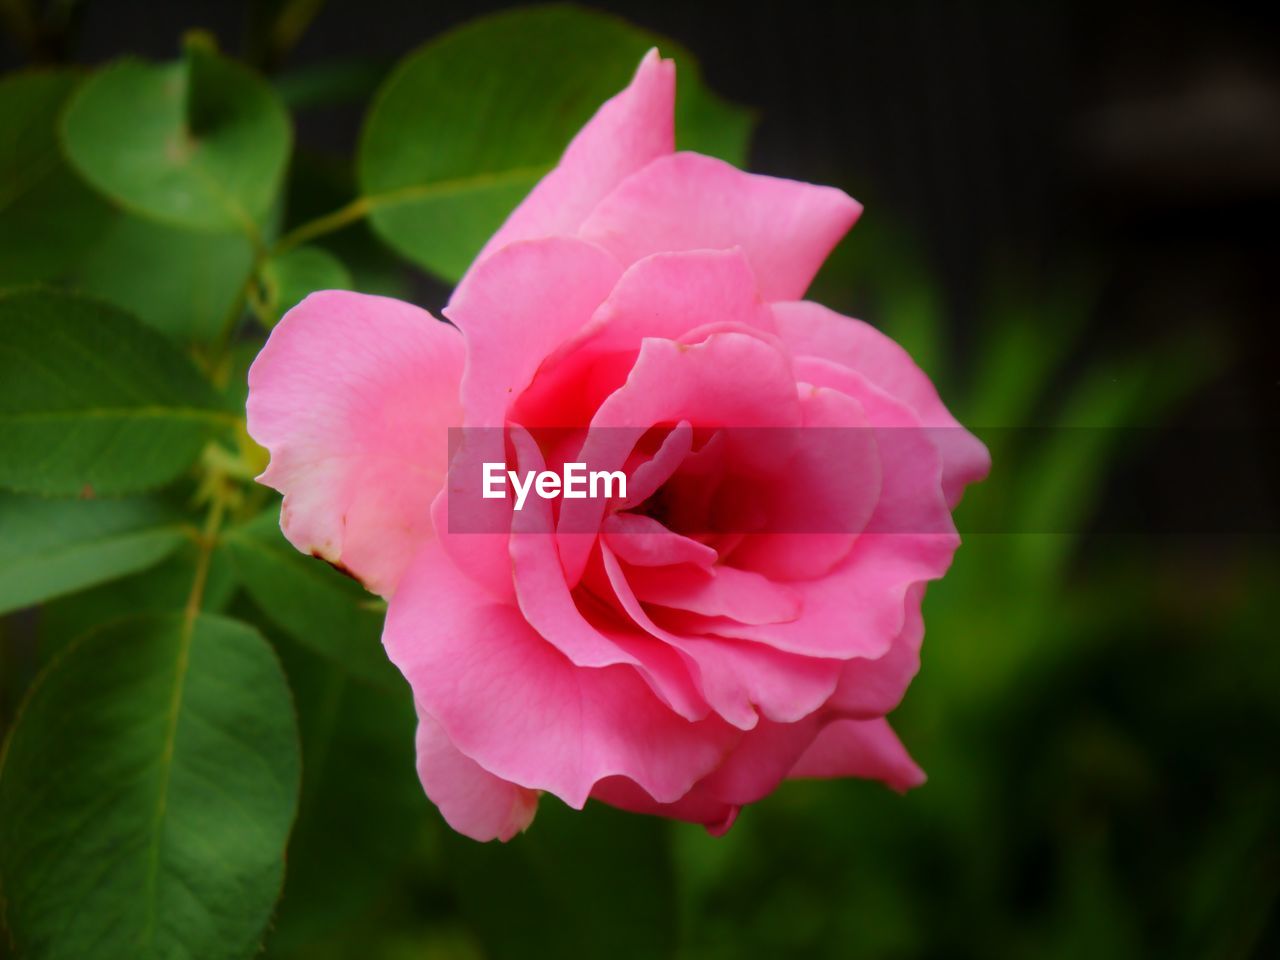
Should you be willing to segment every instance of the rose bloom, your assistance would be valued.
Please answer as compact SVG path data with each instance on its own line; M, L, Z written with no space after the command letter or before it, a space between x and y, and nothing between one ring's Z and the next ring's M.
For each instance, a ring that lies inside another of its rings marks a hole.
M620 808L728 829L741 808L795 777L866 777L903 791L925 779L886 721L919 666L924 584L944 574L959 543L949 514L965 485L986 475L988 453L945 409L932 385L901 348L871 327L801 298L822 261L859 216L861 206L837 189L744 173L715 158L674 151L674 65L652 51L629 86L604 105L480 253L444 311L452 326L405 302L341 291L313 293L283 318L249 372L248 430L272 455L261 481L284 493L281 528L297 549L332 562L388 601L384 647L411 685L418 715L417 766L425 791L454 829L477 839L508 839L529 825L543 790L579 809L590 797ZM478 463L496 459L527 472L578 461L626 473L627 498L512 502L479 499ZM808 428L849 439L838 469L802 441ZM792 512L829 507L837 517L826 527L805 526ZM801 442L751 445L752 430ZM553 445L535 439L544 427L561 428ZM462 430L450 472L450 427ZM786 470L768 465L785 445ZM718 508L721 524L699 524Z

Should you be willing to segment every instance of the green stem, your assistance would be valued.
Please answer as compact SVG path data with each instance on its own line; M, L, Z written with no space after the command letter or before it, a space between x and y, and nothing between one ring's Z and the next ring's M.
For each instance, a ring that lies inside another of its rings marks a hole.
M206 585L212 554L216 544L226 505L225 491L220 486L213 492L213 499L203 528L200 535L193 582L184 609L185 632L189 636L196 617L202 608L204 590Z
M362 219L377 208L427 200L432 198L457 196L468 192L524 182L532 183L547 173L550 167L545 165L533 165L494 172L485 172L463 177L450 178L424 184L414 184L380 193L362 195L337 210L301 225L280 239L272 250L272 255L278 255L315 238L338 230Z
M372 206L368 197L361 196L335 211L302 224L281 238L275 245L273 253L279 255L318 237L334 232L360 220L367 216Z

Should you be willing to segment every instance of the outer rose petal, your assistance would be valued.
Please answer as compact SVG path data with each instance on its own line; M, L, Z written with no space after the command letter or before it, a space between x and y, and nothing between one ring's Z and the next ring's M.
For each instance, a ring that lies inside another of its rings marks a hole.
M538 793L497 778L457 750L436 721L427 713L420 711L416 742L418 774L427 795L440 810L447 822L458 832L479 841L498 839L505 842L528 827L536 814Z
M885 718L868 720L839 719L826 726L788 774L792 778L833 778L850 776L882 780L896 790L902 791L922 784L926 778L923 772L910 757Z
M271 452L271 463L259 480L283 493L282 529L294 547L347 569L374 592L389 597L420 544L433 535L429 505L442 485L447 467L447 428L461 422L458 389L463 363L463 342L457 331L419 308L393 299L340 291L324 291L310 295L281 320L249 370L248 433Z
M703 825L711 836L721 836L732 826L741 807L726 803L696 786L685 796L671 803L658 803L633 782L621 777L613 777L600 782L593 792L592 797L608 804L631 812L665 817Z
M943 456L943 490L952 507L958 502L965 486L986 476L990 467L990 455L981 441L963 429L942 403L932 383L904 349L882 333L864 322L843 316L819 304L803 301L772 304L779 334L797 356L808 356L837 363L858 372L870 382L912 409L923 427L931 428L930 434Z
M918 583L908 589L905 599L905 623L886 654L876 659L853 658L844 665L836 691L826 705L828 709L854 718L867 719L885 715L898 707L911 681L919 669L921 644L924 633L922 603L926 584Z
M675 62L661 59L656 49L650 51L641 62L629 86L604 103L568 146L557 167L541 180L478 254L475 264L512 242L546 236L573 235L589 213L619 182L654 159L674 151Z
M592 795L630 811L670 817L703 824L712 835L721 835L731 826L742 806L757 801L773 791L787 775L798 759L813 742L822 722L817 717L807 717L795 723L780 724L765 720L746 734L724 763L677 802L670 804L657 803L634 784L617 778L602 782Z
M862 206L838 189L746 173L720 160L693 153L680 153L658 159L627 179L599 204L582 226L580 236L606 247L627 265L655 253L702 249L743 248L753 268L763 300L792 300L801 297L829 252L859 217Z
M498 602L456 569L438 543L429 543L411 565L389 607L383 640L389 656L409 681L420 709L435 717L457 748L499 778L527 788L545 790L580 809L597 781L613 775L627 776L661 801L673 802L716 766L740 735L717 717L690 723L664 706L630 667L577 668L535 632L513 606Z

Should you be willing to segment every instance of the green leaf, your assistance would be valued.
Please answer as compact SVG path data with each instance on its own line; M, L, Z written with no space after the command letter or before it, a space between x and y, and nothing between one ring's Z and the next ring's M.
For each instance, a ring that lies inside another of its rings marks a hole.
M645 52L653 46L675 53L673 44L606 15L564 5L510 11L471 22L427 44L404 60L382 88L368 116L359 148L359 184L376 231L402 254L446 279L457 280L487 239L535 183L554 166L572 137L604 101L626 86ZM687 68L679 84L677 114L697 127L682 132L681 142L726 153L740 161L751 120L748 114L730 108L701 89L691 59L681 54L678 61Z
M0 494L0 614L149 568L176 550L187 539L180 519L162 505L146 500L48 500L29 496Z
M222 334L241 297L253 265L253 247L244 235L197 233L121 213L78 272L78 288L134 313L141 320L179 342L211 342Z
M244 526L228 533L225 538L245 590L268 619L302 645L342 667L356 677L382 685L397 685L400 678L387 659L380 642L383 614L374 607L378 600L319 560L300 554L280 533L278 510L272 509Z
M151 488L174 478L193 462L217 425L234 422L235 416L219 408L219 398L190 363L166 339L112 306L67 294L33 290L0 297L0 487L52 495L72 495L84 492L121 493Z
M184 60L162 65L124 59L93 76L74 95L63 117L63 143L68 157L86 179L115 202L136 213L190 229L256 233L279 189L291 142L289 119L270 87L248 69L193 42Z
M195 540L189 540L158 564L144 571L44 603L40 608L37 637L39 661L46 665L66 647L100 625L145 613L166 614L183 607L190 593L201 549ZM201 599L202 612L222 613L237 589L232 564L226 548L219 546L208 556L206 580Z
M176 615L131 619L103 629L74 644L36 680L9 739L0 770L0 869L9 928L19 954L32 960L116 958L241 958L255 954L283 878L285 845L296 808L300 776L297 729L285 676L268 644L251 627L205 614L188 620Z
M57 142L56 119L65 99L78 81L74 73L49 71L17 74L0 80L0 288L55 279L64 275L93 244L109 220L110 210L92 190L80 181L62 159Z
M272 258L263 266L262 277L266 290L268 311L275 321L309 294L317 290L353 288L353 279L344 264L328 251L318 247L304 246Z

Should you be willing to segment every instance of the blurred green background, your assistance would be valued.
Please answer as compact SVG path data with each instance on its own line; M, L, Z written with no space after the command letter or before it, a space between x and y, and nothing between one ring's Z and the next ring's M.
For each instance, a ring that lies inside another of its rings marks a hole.
M953 4L862 2L831 10L790 5L727 8L639 2L599 5L692 51L715 98L687 112L696 146L733 155L754 123L749 169L843 186L868 210L818 278L812 297L881 326L913 352L958 417L992 442L995 470L960 506L958 526L970 532L948 577L928 590L923 668L893 722L930 781L903 798L868 782L791 783L744 813L726 837L599 807L577 814L546 798L531 831L508 845L478 845L449 832L415 781L409 691L379 669L375 615L347 592L340 615L361 649L329 658L296 639L308 611L262 616L249 533L213 552L205 605L255 622L278 649L293 689L302 739L303 786L282 899L265 939L265 956L286 958L659 957L1280 957L1280 654L1270 609L1280 577L1275 508L1276 352L1271 348L1280 192L1280 89L1270 26L1242 6L1203 3ZM166 61L192 27L263 72L295 120L296 142L273 232L285 233L351 201L354 147L368 102L399 57L494 4L3 2L6 70L34 63L96 64L129 53ZM200 238L156 243L146 223L100 211L63 226L66 262L47 277L129 308L159 330L217 330L250 266L250 251ZM405 296L438 311L457 253L413 248L406 263L358 217L265 272L248 305L268 322L307 290L329 285ZM50 652L97 621L182 598L190 560L181 551L154 569L0 620L0 725L8 726L24 689ZM1186 460L1189 432L1229 428L1210 487ZM1230 522L1181 522L1179 504L1231 500ZM9 245L0 287L22 273L18 245ZM67 170L58 197L89 189ZM227 390L255 347L247 338Z

